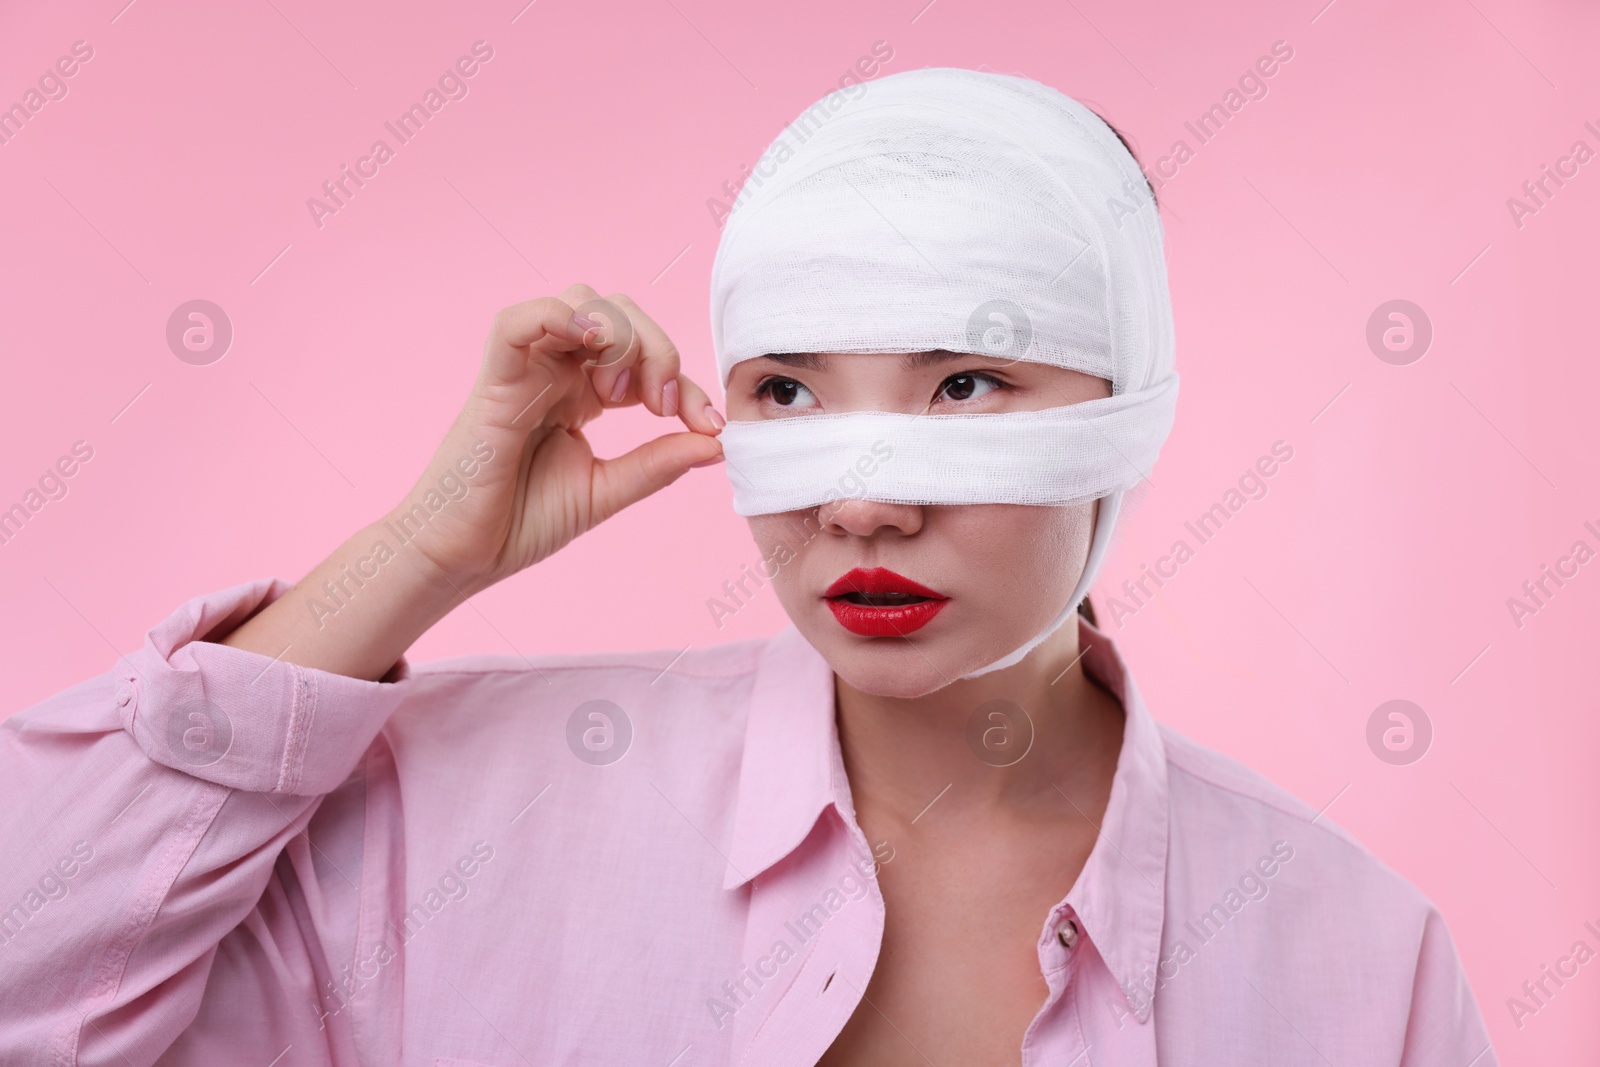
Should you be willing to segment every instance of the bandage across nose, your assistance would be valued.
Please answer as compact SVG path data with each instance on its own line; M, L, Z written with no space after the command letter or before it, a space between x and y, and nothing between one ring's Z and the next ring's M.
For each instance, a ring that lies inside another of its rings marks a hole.
M1133 158L1106 123L1079 102L1028 78L950 68L932 68L896 74L829 94L787 126L754 166L728 217L711 274L711 327L722 386L741 361L778 353L902 353L943 350L1050 364L1108 379L1112 396L1038 411L991 413L832 412L730 422L720 434L737 511L744 516L791 511L846 497L924 504L1004 503L1065 506L1099 500L1093 539L1077 589L1052 623L1013 652L962 677L973 677L1017 663L1075 612L1104 559L1124 492L1148 476L1172 424L1178 386L1161 225L1154 200ZM995 352L984 327L1003 308L1008 344Z
M977 414L916 414L862 411L730 422L720 434L738 514L749 516L797 510L845 499L869 499L915 504L1001 503L1068 506L1080 504L1135 486L1152 468L1176 401L1176 377L1150 389L1043 410Z

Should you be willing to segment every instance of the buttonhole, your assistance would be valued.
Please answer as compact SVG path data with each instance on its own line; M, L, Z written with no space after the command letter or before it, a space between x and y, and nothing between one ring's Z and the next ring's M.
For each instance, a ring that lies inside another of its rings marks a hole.
M835 971L828 976L819 994L826 992L837 972Z

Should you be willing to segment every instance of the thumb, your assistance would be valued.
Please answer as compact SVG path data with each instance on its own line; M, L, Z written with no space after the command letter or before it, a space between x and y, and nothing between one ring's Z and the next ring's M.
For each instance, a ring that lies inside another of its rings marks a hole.
M592 524L598 524L624 508L676 481L694 464L722 459L722 448L716 437L694 432L677 432L649 441L618 457L596 460L592 498Z

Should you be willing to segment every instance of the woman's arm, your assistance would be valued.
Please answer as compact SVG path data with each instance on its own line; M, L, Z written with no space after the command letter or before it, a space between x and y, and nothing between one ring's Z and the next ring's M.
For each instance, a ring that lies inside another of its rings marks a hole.
M310 670L197 638L236 624L288 584L262 581L194 599L150 630L140 650L120 659L113 669L0 722L0 1063L151 1064L172 1043L198 1010L219 942L255 910L286 844L304 831L323 797L349 776L407 689ZM279 945L283 982L315 990L311 960L322 966L322 945L313 932L285 931L300 943ZM324 1044L313 1001L296 995L304 1010L281 1022Z
M495 319L472 393L427 468L399 508L346 541L287 594L224 639L224 643L298 664L369 680L381 678L412 643L463 599L548 556L624 507L672 483L690 468L720 459L721 421L703 390L679 371L679 354L665 333L624 294L604 298L582 285L505 309ZM680 418L690 431L664 435L612 460L595 459L580 429L605 409L641 403L655 415ZM593 309L601 322L574 321L574 305Z
M497 316L472 393L426 472L400 507L349 539L300 583L260 582L194 600L150 631L143 647L112 669L0 724L0 1063L151 1064L175 1042L199 1010L220 942L258 911L287 843L303 833L326 796L350 777L408 687L384 682L410 643L461 599L553 553L598 522L719 455L718 422L704 393L678 371L678 355L659 328L622 295L601 303L592 289L579 286L507 309ZM308 1062L333 1062L333 1049L350 1042L348 1014L324 1021L311 1001L331 967L316 922L277 931L288 940L257 941L262 974L307 1009L286 1019L260 1017L261 1035L293 1034ZM664 435L615 460L596 460L579 429L606 408L641 402L657 414L680 417L694 431ZM600 302L613 317L600 338L567 302ZM317 921L342 924L355 918L334 913Z

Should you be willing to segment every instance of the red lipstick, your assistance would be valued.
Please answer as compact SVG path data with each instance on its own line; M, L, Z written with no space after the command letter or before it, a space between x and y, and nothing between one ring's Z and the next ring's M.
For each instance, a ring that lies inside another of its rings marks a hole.
M947 597L884 567L869 569L855 568L836 580L823 595L839 623L849 631L863 637L888 637L903 636L920 629L932 620L948 602Z

